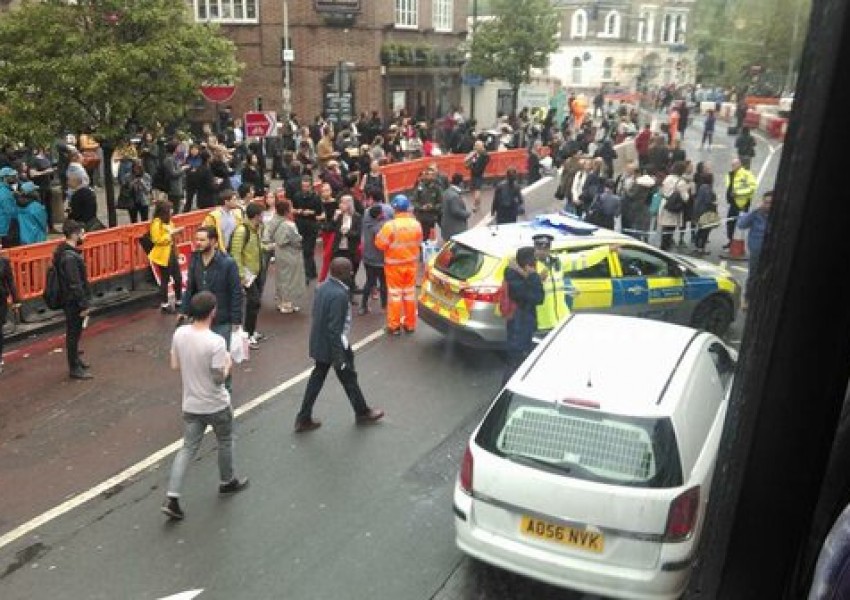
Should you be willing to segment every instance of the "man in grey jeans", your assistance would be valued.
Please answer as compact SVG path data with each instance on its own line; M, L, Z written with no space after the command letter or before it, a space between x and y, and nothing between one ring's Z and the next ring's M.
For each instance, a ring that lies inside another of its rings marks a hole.
M182 405L184 428L183 446L177 454L171 470L166 499L161 510L172 519L184 519L184 513L179 504L180 493L186 471L190 462L196 456L207 426L211 426L217 439L220 480L219 494L231 494L243 490L248 484L248 479L235 477L232 462L233 436L233 412L230 400L230 395L225 386L232 364L224 339L211 330L216 308L216 297L212 292L202 291L192 297L190 305L190 316L194 319L191 325L180 327L174 333L171 351L171 365L173 369L181 371L183 394Z

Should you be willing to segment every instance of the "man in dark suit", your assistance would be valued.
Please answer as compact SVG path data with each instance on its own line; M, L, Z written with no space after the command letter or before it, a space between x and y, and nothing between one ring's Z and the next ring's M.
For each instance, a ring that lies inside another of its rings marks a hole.
M463 176L459 172L452 175L452 185L443 193L443 208L441 222L441 233L444 241L449 241L454 235L462 232L468 230L468 220L471 215L471 211L467 208L461 195L462 191L460 186L463 184Z
M354 356L349 342L351 315L348 286L344 282L350 281L352 270L351 262L346 257L337 257L331 261L329 278L317 288L312 311L312 322L309 346L310 356L315 362L305 393L301 408L295 420L295 432L300 433L314 430L321 426L321 422L312 418L312 410L329 371L332 366L350 401L358 423L375 423L384 416L384 411L368 407L359 386L357 374L354 368Z

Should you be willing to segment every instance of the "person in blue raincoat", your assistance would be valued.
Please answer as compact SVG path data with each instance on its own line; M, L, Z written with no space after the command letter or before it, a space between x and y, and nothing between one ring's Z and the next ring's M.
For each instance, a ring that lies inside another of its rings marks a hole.
M19 188L20 192L16 199L18 208L17 217L19 225L19 238L22 245L37 243L47 240L47 212L39 197L39 188L31 182L23 182Z
M5 240L4 245L11 246L11 238L10 233L12 233L13 223L16 219L18 210L15 198L15 188L17 180L17 172L12 167L4 167L0 169L0 237Z
M537 269L537 260L534 248L529 246L518 249L515 260L506 267L504 275L509 297L517 306L512 315L507 321L507 345L508 360L503 380L504 385L533 349L533 336L537 329L537 306L544 302L545 293L542 281Z

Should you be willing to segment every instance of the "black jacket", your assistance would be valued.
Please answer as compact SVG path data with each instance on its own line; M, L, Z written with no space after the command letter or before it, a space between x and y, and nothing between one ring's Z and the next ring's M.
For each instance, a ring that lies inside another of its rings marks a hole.
M347 252L355 254L359 245L362 233L362 223L363 219L361 215L355 212L352 216L351 226L346 236L348 239L348 247ZM342 215L340 214L333 222L335 234L333 242L333 252L335 253L339 251L343 235L340 230L342 223Z
M333 278L329 278L316 289L312 312L312 320L309 347L310 357L317 362L338 365L344 362L345 348L342 339L350 309L349 292L343 284Z
M63 242L56 247L53 256L53 263L59 276L59 280L62 293L63 303L66 307L83 310L89 307L91 294L88 281L86 264L80 251Z
M497 224L512 223L516 222L519 214L520 208L523 204L523 198L521 193L521 189L518 183L511 184L507 181L502 181L496 186L490 214L495 215Z
M243 319L243 290L236 262L226 254L216 250L214 255L208 266L204 266L200 253L193 253L189 266L187 286L182 299L181 312L188 315L192 297L202 291L211 291L216 297L217 303L214 324L218 325L229 324L241 324Z
M13 276L10 262L7 258L0 256L0 308L4 307L7 303L9 298L14 302L19 302L20 300ZM0 322L0 327L4 324Z
M305 192L299 191L293 198L292 203L294 209L302 210L307 209L314 211L314 215L308 216L298 215L294 218L299 231L302 236L307 235L314 237L317 235L318 227L318 223L315 217L324 212L321 200L318 194L312 191Z

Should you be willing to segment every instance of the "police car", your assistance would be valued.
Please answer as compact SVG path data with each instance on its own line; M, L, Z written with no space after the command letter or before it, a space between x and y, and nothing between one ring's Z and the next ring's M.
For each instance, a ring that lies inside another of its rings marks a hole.
M706 261L667 253L629 236L589 225L582 221L562 215L541 215L533 221L472 229L453 237L428 264L419 299L419 315L424 322L462 344L477 347L499 347L504 344L506 335L505 321L497 311L504 270L519 248L533 245L533 237L542 232L552 235L551 253L566 262L571 255L603 246L613 246L606 259L587 268L564 273L564 292L567 304L572 311L610 313L649 318L686 325L722 336L734 320L740 304L741 288L730 272Z

